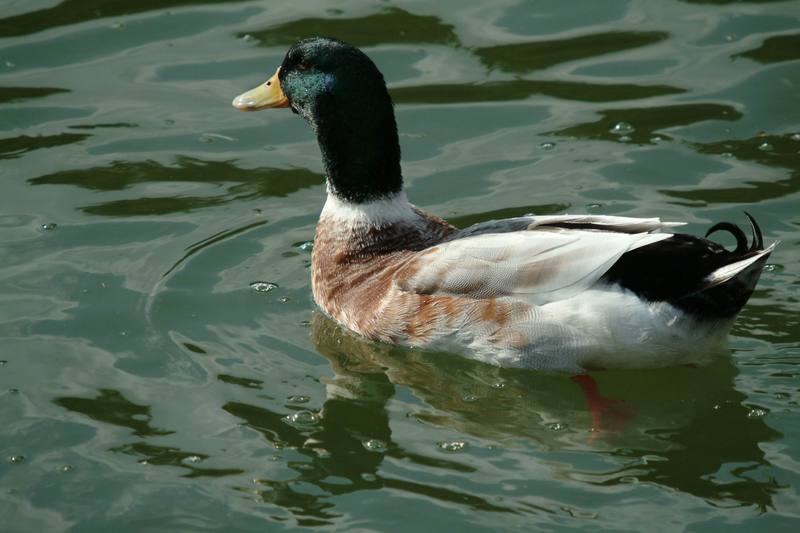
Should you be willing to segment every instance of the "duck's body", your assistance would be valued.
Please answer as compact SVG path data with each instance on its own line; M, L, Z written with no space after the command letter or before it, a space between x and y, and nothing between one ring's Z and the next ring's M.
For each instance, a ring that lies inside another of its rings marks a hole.
M714 242L683 234L659 233L674 224L652 219L593 216L522 217L485 223L461 230L410 205L402 190L397 135L391 103L380 73L363 53L339 41L318 38L302 41L290 50L278 72L265 86L238 97L233 104L243 110L290 106L313 125L319 140L328 177L328 197L317 226L312 263L313 298L324 312L351 330L373 340L458 353L503 366L572 371L595 367L647 367L693 362L724 342L735 315L748 299L772 247L764 249L758 228L753 221L754 243L748 247L741 229L726 223L711 228L728 230L737 237L738 249L729 252ZM369 89L370 98L352 98L362 85Z
M700 313L691 310L702 290L655 301L626 288L624 279L613 279L615 265L625 266L621 259L637 250L645 251L674 236L668 233L650 233L669 226L656 220L619 217L526 217L478 224L462 231L412 206L401 192L394 198L354 205L329 196L317 226L312 263L313 297L323 311L344 326L372 340L457 353L502 366L571 371L589 368L664 366L692 362L709 355L724 342L735 315L711 302ZM748 253L737 274L762 268L757 264L769 252L761 251ZM745 301L752 290L752 280L744 286L728 288ZM712 245L707 252L727 257L718 263L730 264L735 255ZM710 280L706 291L713 290Z

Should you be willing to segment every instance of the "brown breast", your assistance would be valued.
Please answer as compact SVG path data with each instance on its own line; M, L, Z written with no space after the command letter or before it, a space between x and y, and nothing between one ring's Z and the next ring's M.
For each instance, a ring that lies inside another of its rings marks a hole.
M317 224L312 261L312 288L315 301L323 311L350 329L375 340L394 341L394 337L402 332L402 314L417 303L409 301L417 295L392 294L390 306L387 298L393 289L393 281L397 271L413 259L419 251L440 242L457 229L442 220L419 211L419 220L399 223L381 228L350 226L344 231L335 220L324 217Z

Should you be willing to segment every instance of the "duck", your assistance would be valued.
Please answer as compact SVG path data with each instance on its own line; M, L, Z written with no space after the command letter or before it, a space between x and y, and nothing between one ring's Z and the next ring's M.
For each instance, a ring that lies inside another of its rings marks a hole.
M600 215L533 215L481 222L461 230L410 203L403 189L400 148L393 103L380 70L362 50L334 38L312 36L291 46L274 74L266 82L234 98L232 106L241 111L287 108L304 119L316 135L325 171L327 196L316 226L311 266L311 292L319 309L338 324L369 341L457 354L498 366L573 373L612 368L646 368L697 363L721 350L736 316L752 294L764 265L778 242L765 247L760 227L750 214L751 240L740 227L727 221L714 224L703 238L674 231L681 224L653 218ZM707 238L718 230L731 233L738 243L732 251Z

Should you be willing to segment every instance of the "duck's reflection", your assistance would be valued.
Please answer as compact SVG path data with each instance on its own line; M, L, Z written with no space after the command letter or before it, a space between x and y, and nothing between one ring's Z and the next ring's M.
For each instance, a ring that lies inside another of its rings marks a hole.
M595 373L596 382L581 382L567 376L544 375L522 370L501 369L453 356L416 352L363 342L317 312L312 320L312 337L318 351L329 359L336 376L327 383L328 392L322 433L340 444L330 447L330 462L374 473L382 456L364 453L361 443L365 435L375 435L379 427L382 440L392 442L384 405L392 395L393 385L407 387L429 407L410 414L423 421L510 446L524 438L543 452L578 451L612 457L620 466L612 471L586 472L570 464L557 465L555 474L594 485L612 485L635 482L650 482L702 498L715 505L752 505L764 510L772 505L772 496L781 486L758 469L769 464L759 444L782 437L742 402L747 398L733 386L738 371L728 356L716 358L713 364L705 367ZM351 461L345 454L371 458L373 464ZM343 448L341 437L346 434L351 443Z
M311 324L314 337L322 342L318 347L331 361L337 375L326 383L327 394L318 423L304 428L300 425L288 424L284 416L264 408L242 403L228 403L223 408L257 430L277 448L290 447L308 458L304 461L289 462L289 466L299 473L295 479L285 480L259 479L258 484L264 489L258 493L267 502L284 507L293 512L300 525L325 525L338 516L326 496L353 492L361 490L387 488L420 495L453 504L466 505L477 510L514 512L511 508L500 506L472 494L449 488L396 478L378 471L386 456L426 467L461 472L473 472L475 468L465 463L411 452L393 441L387 404L394 394L395 387L384 369L370 361L367 357L376 347L351 338L322 316L316 316ZM325 495L317 496L298 489L298 482L312 484L324 491ZM370 442L379 448L370 450ZM364 349L363 353L353 352L358 348Z
M317 313L312 319L312 338L317 350L329 360L335 375L325 382L326 396L319 418L309 423L287 423L285 409L272 410L259 400L224 403L221 408L252 428L275 447L291 449L286 465L293 472L288 479L255 479L258 498L291 512L300 525L333 524L341 516L330 496L384 488L474 510L517 513L526 511L510 497L501 498L460 487L452 481L482 479L484 466L494 468L474 454L445 456L431 441L430 452L407 449L390 427L398 425L395 392L405 388L420 399L407 416L468 440L498 445L511 455L524 456L523 465L544 465L508 475L539 476L546 483L577 483L587 489L643 482L703 499L717 506L752 506L765 511L782 485L769 476L769 463L759 445L782 437L742 402L747 398L733 386L737 371L729 357L721 357L708 367L595 373L595 381L498 368L449 355L418 352L363 342ZM104 423L131 429L139 438L159 437L172 432L150 425L150 406L131 403L117 391L104 390L95 398L59 397L56 404ZM187 469L186 476L227 476L245 472L244 468L202 469L189 460L204 455L139 441L111 450L140 457L149 464L177 466ZM401 464L433 476L403 476ZM252 494L253 485L240 489Z

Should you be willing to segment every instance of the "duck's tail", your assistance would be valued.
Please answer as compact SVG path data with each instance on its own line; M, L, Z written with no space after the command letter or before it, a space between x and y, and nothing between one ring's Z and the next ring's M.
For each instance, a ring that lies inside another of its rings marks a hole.
M730 263L721 265L706 275L697 291L676 300L674 304L700 317L715 318L734 317L748 300L754 290L767 259L776 246L776 242L765 248L762 233L756 221L750 214L745 212L750 222L753 235L752 243L748 245L747 238L742 229L732 223L724 222L718 223L708 230L706 237L720 230L727 231L736 238L737 248L729 253Z
M709 229L706 237L718 231L726 231L732 234L737 242L736 249L731 251L710 240L684 234L675 234L670 238L628 252L603 276L607 281L617 283L651 301L665 301L701 319L720 319L734 317L751 296L766 261L777 243L765 248L761 231L754 218L746 213L751 225L753 235L751 244L741 228L729 222L720 222Z

